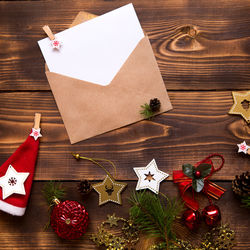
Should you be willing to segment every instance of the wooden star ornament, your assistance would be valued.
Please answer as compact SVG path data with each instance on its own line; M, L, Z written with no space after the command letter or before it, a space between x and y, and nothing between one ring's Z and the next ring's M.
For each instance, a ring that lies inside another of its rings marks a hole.
M159 190L160 182L167 178L170 175L160 170L159 170L156 163L155 159L154 159L145 167L134 168L134 170L136 174L138 177L138 184L137 182L136 190L146 189L146 188L157 194L159 193Z
M105 203L109 202L113 202L118 204L122 204L121 197L121 192L124 190L127 185L126 183L118 182L116 181L108 175L107 175L103 182L99 183L93 185L93 189L99 194L99 205L105 204Z
M245 119L247 123L250 123L250 105L249 107L250 101L250 91L248 91L244 93L240 92L232 92L232 96L233 96L234 103L229 112L229 114L236 114L240 115Z

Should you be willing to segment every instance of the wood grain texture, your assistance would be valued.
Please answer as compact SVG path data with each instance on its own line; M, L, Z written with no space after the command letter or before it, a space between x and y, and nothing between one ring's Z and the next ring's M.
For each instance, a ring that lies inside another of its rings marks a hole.
M67 192L65 199L76 200L84 204L90 216L90 224L87 234L81 239L74 241L67 241L59 239L50 227L47 231L43 231L44 226L48 220L48 207L41 193L44 183L40 182L34 182L29 204L25 216L21 217L13 217L0 211L0 233L1 249L87 249L97 249L92 242L88 239L90 235L96 231L99 224L106 219L106 215L114 213L118 216L128 218L128 211L130 206L127 200L130 194L135 188L136 182L129 182L127 189L122 194L123 205L121 206L113 203L109 203L100 207L98 205L98 197L97 193L93 191L90 195L83 199L76 189L78 182L71 183L67 182L63 184ZM221 182L218 184L228 189L228 190L220 200L216 203L221 208L222 214L222 223L230 223L230 227L236 231L237 245L236 250L239 249L245 250L250 248L250 244L249 235L247 230L250 222L248 210L240 207L240 203L233 195L230 189L231 187L230 183ZM198 242L202 233L209 230L203 223L197 233L191 233L183 226L180 227L179 233L183 239L190 239L194 242ZM172 197L178 196L178 191L176 186L171 182L164 182L161 186L161 191L166 194ZM141 249L146 250L147 239L138 243L137 249ZM202 195L199 199L201 207L205 207L208 202Z
M149 36L162 74L167 88L173 90L191 89L195 90L234 89L248 89L250 78L250 43L250 2L245 0L237 1L237 8L234 1L220 0L204 1L160 0L156 1L146 0L134 0L134 5L143 28ZM62 31L69 26L79 11L84 10L99 15L130 2L126 0L120 1L103 1L99 0L87 1L75 0L71 1L40 1L0 2L0 23L1 27L0 34L0 90L50 90L44 72L44 61L36 41L45 37L41 27L48 23L54 32Z
M71 145L60 115L57 109L53 96L50 92L12 93L0 93L0 163L2 164L26 138L33 123L34 112L40 112L42 116L41 124L43 136L41 142L35 178L37 180L61 179L66 180L78 180L86 176L90 179L103 179L104 173L91 163L83 161L76 161L69 152L77 152L89 157L105 158L114 161L118 168L117 179L136 180L132 167L142 167L155 158L160 168L164 171L171 173L173 169L180 169L183 163L194 163L215 152L221 153L226 159L225 167L212 177L216 179L227 180L233 179L235 174L249 170L249 160L247 155L237 153L237 143L250 139L250 130L240 116L229 115L228 112L233 103L231 91L211 92L199 92L195 91L185 92L177 91L169 93L174 109L156 117L151 121L144 121Z
M250 250L249 229L249 210L241 207L239 202L233 195L231 189L231 181L236 174L249 170L249 156L237 153L237 144L245 140L250 143L250 128L240 116L227 115L233 102L230 90L248 90L250 81L250 2L246 0L233 1L229 0L194 1L182 0L132 0L143 28L149 36L152 46L174 109L149 121L143 121L72 145L71 146L44 72L44 60L36 42L46 36L41 27L47 23L55 33L67 29L80 10L100 15L132 1L94 0L90 1L70 0L44 1L0 1L0 166L26 138L33 124L34 112L42 112L42 136L34 183L28 208L24 217L14 217L0 212L0 249L97 249L88 238L107 215L114 212L119 216L128 217L129 205L127 199L135 188L137 179L132 168L145 166L154 157L160 169L171 174L173 169L181 169L182 163L195 163L214 151L224 155L226 162L224 168L212 177L218 184L228 190L217 203L221 209L223 223L228 223L236 231L237 245L234 249ZM65 198L81 201L90 213L90 229L83 239L75 241L65 241L58 238L52 230L43 231L43 227L48 220L47 205L41 193L44 183L40 180L67 180L64 184L68 194ZM128 186L122 195L123 205L109 204L99 207L97 193L93 192L84 199L76 191L77 180L85 178L91 180L103 180L105 173L91 163L84 161L77 162L69 152L78 152L85 156L111 159L116 163L118 170L117 179L128 182ZM190 233L185 227L181 227L179 232L183 238L187 238L195 242L199 241L201 233L207 231L204 222L197 233ZM169 178L162 183L160 189L164 193L173 197L179 195L176 185ZM147 250L150 241L143 237L136 249ZM208 204L206 197L198 196L202 208Z

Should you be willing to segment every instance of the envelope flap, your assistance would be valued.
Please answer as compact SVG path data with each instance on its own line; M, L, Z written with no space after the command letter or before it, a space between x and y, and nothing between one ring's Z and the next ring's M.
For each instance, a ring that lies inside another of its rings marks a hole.
M67 85L73 88L82 89L89 91L98 92L110 92L110 90L114 88L118 91L133 91L140 94L147 95L147 93L152 93L152 87L155 83L162 82L156 89L157 92L166 92L165 86L161 76L159 73L159 69L150 43L148 37L144 37L139 43L122 67L118 73L109 85L103 86L89 82L69 77L59 74L52 72L46 71L46 74L49 79L51 79L52 85L59 83L61 87L65 81L65 87L68 88ZM136 84L139 76L141 84Z

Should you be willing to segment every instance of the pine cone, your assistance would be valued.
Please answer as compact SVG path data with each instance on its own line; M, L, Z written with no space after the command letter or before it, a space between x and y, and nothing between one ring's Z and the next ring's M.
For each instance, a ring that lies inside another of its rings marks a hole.
M87 180L82 180L79 185L78 188L79 192L84 195L86 195L90 193L92 189L92 187L91 183Z
M160 109L161 105L160 101L156 98L150 100L150 104L149 105L152 111L154 112L158 112Z
M232 182L232 188L234 193L241 198L244 197L249 196L250 194L250 175L248 171L243 173L240 176L236 175L234 180Z

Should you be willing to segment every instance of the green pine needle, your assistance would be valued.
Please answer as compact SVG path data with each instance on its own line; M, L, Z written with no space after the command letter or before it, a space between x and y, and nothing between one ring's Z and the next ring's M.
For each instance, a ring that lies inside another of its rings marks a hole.
M156 195L150 192L142 191L144 192L136 192L132 193L129 200L132 205L130 209L130 215L133 220L139 225L139 228L151 237L158 237L162 240L168 245L168 240L175 240L176 238L175 234L172 230L173 224L176 218L181 212L183 208L183 204L179 201L171 200L167 198L161 199Z
M50 181L51 182L46 183L43 188L42 192L48 203L50 206L53 202L54 198L61 199L64 197L65 193L64 189L62 188L62 184L60 182Z
M150 119L154 114L154 113L151 109L149 104L145 103L144 105L141 105L142 110L140 112L141 116L142 114L145 119Z
M242 198L241 202L243 203L243 207L250 208L250 196L248 196L243 198Z

